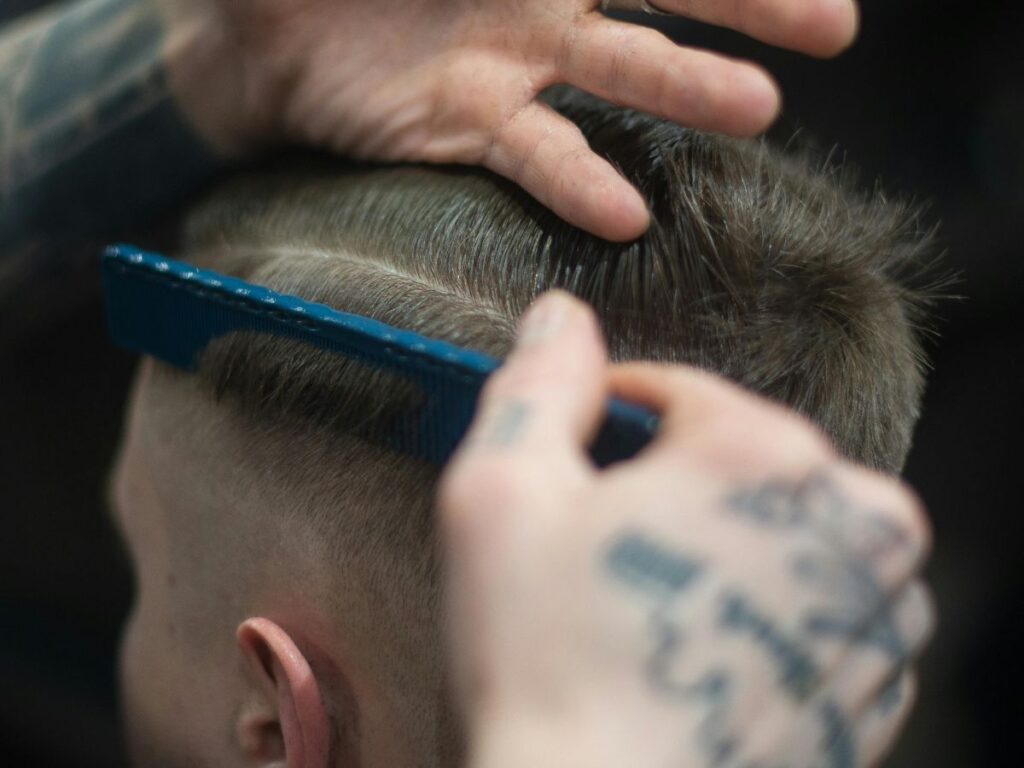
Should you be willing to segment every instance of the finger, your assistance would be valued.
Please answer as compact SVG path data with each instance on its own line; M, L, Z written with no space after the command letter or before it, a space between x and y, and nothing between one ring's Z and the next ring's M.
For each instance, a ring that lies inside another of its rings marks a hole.
M607 100L659 116L690 127L740 136L754 135L766 129L778 114L781 96L771 77L760 67L712 53L679 46L654 29L591 16L569 31L562 46L563 53L557 66L561 77L569 83Z
M806 473L808 466L831 460L835 454L828 440L801 417L785 408L751 393L720 377L690 367L647 363L627 363L613 366L608 374L612 393L631 403L646 406L660 414L659 430L655 438L637 458L658 461L678 462L680 454L695 455L715 463L724 471L735 470L748 474Z
M742 418L758 412L759 399L723 378L690 366L643 362L628 362L614 365L609 369L609 383L614 394L629 402L649 407L661 415L657 440L670 440L682 433L691 432L725 416L730 417L734 414Z
M859 749L856 736L850 733L852 723L866 717L875 722L872 728L879 728L885 719L900 721L909 702L908 688L913 682L909 669L931 636L934 628L934 615L930 593L918 582L907 587L893 606L875 614L873 619L851 626L850 632L832 636L836 643L830 648L823 648L819 641L814 654L823 684L807 707L796 732L805 732L815 721L823 723L832 736L824 741L829 749ZM780 750L780 741L792 733L782 726L786 714L769 715L748 740L754 754L772 754ZM867 765L858 758L856 765Z
M477 418L470 432L471 442L478 438L485 445L559 450L574 456L583 455L583 449L598 425L607 393L606 374L607 357L603 338L594 313L585 303L562 291L551 291L533 303L521 318L515 347L502 366L488 381L481 395ZM532 412L509 429L502 417L510 405L526 404Z
M894 704L902 696L898 686L903 679L902 672L913 664L933 635L935 624L935 614L932 596L922 582L916 581L907 586L896 601L877 614L851 641L848 650L833 673L829 689L830 695L845 711L860 712L873 705Z
M767 43L823 57L836 55L849 46L856 37L859 24L859 14L855 0L734 0L728 3L717 0L655 0L651 4L659 10L685 16L736 30Z
M593 152L579 128L546 105L534 101L510 118L497 132L490 148L482 159L483 165L520 185L535 198L571 224L610 241L627 241L643 235L650 223L650 216L645 202L637 190L608 163Z
M886 692L860 715L854 727L854 741L859 759L857 764L867 768L878 766L891 750L899 736L902 732L916 701L918 687L916 675L911 670L905 670L891 690Z
M833 516L829 532L844 548L866 564L882 583L895 586L905 583L920 571L929 555L932 541L931 523L920 500L908 486L890 477L849 463L835 466L830 472L830 479L849 500L844 514Z
M870 701L854 709L848 708L825 692L808 702L795 720L788 720L785 714L769 711L754 729L749 730L743 748L745 756L758 764L789 753L791 743L814 744L816 751L814 764L841 765L862 768L873 768L890 749L904 726L916 698L916 676L910 668L901 668L891 682Z
M475 418L466 437L449 466L442 487L443 506L468 511L491 508L496 503L511 503L531 492L555 493L555 486L590 472L584 448L599 424L606 400L606 350L595 316L586 305L563 292L552 291L537 301L523 315L516 346L500 369L490 376L481 394Z

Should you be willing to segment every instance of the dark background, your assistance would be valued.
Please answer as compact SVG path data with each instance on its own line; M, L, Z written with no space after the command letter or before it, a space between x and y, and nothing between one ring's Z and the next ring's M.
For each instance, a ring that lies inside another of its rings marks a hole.
M681 40L757 58L780 78L786 97L785 115L772 134L783 141L798 129L825 150L834 146L861 170L864 182L930 202L932 219L939 221L947 265L960 273L959 300L943 303L938 338L932 345L933 373L907 475L931 508L937 544L930 572L941 614L939 633L923 664L919 709L888 768L1023 766L1024 672L1018 649L1024 646L1024 564L1016 519L1022 508L1017 490L1024 347L1020 306L1024 288L1024 7L1004 0L867 0L862 3L864 29L859 43L839 60L822 63L759 46L732 34L676 20L657 22ZM105 341L96 274L83 275L80 296L68 309L18 332L0 331L0 763L76 768L120 765L116 725L113 663L119 624L129 604L128 574L100 510L104 478L116 441L132 360ZM39 4L38 0L1 0L0 21Z

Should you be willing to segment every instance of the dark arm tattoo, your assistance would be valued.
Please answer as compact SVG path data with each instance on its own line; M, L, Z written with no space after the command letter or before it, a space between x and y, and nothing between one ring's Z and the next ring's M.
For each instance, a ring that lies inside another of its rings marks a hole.
M210 176L219 164L178 112L168 86L162 54L165 32L159 13L149 0L79 0L9 24L0 31L0 307L5 306L9 297L41 279L53 280L73 270L61 261L85 237L115 237L122 228L144 224L153 214L181 201L184 195Z

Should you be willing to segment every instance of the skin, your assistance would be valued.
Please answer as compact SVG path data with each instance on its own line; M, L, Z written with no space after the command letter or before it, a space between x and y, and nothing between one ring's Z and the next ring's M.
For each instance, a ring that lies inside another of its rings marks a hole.
M282 484L223 456L260 453L259 445L241 434L220 409L188 388L154 384L147 363L136 381L121 448L111 479L110 509L137 574L135 603L123 634L120 660L123 718L132 764L152 768L339 765L381 768L438 764L420 760L452 747L436 743L447 735L442 727L412 721L396 700L380 662L394 645L373 631L378 620L361 596L342 578L318 538L299 526L277 523L297 496ZM430 639L433 630L421 616L409 614L406 628L416 639L421 658L407 670L424 688L410 686L400 694L430 707L437 703L427 692L442 687L436 679L440 643Z
M657 32L634 23L611 20L600 12L598 0L345 0L161 0L177 49L189 53L170 58L171 78L183 108L212 144L243 154L258 145L286 140L323 146L357 158L482 165L514 181L570 222L610 240L630 240L644 232L650 222L642 197L607 162L590 151L578 129L536 100L541 89L556 83L569 83L606 99L698 128L744 136L765 130L779 111L779 92L769 75L757 66L675 44ZM833 56L849 45L857 32L858 16L854 0L659 0L661 10L736 29L760 40L817 56Z
M898 482L841 461L821 434L798 416L708 374L684 368L641 364L610 366L593 312L565 294L544 297L525 315L518 347L488 383L471 433L442 477L439 514L446 545L456 678L471 735L470 765L490 768L519 766L618 766L636 763L639 748L646 766L875 766L893 741L911 705L914 683L910 667L932 630L931 600L919 576L929 542L929 526L915 497ZM661 413L660 435L640 456L598 472L584 453L611 392Z
M891 688L928 634L930 610L918 580L927 528L905 490L841 463L806 425L700 374L651 368L609 369L592 319L558 298L533 313L522 349L489 387L473 439L452 467L443 500L462 697L473 734L472 765L625 762L642 743L655 763L720 760L724 745L757 764L872 765L890 742L907 707L909 683ZM571 222L611 240L636 238L649 223L641 198L609 165L589 151L578 131L535 100L545 86L565 81L615 101L700 128L745 135L764 129L778 111L778 93L768 76L750 65L675 46L655 32L600 16L593 0L453 3L303 0L225 0L221 4L161 0L159 35L135 55L146 73L166 73L173 98L209 144L225 155L245 155L282 140L312 143L363 158L480 164L510 178ZM258 495L241 504L245 483L236 480L231 504L203 509L217 494L197 494L192 506L181 489L201 489L207 467L161 443L141 404L134 413L114 486L118 519L139 570L139 599L124 639L123 676L131 745L140 762L158 765L326 765L349 691L366 719L359 745L368 766L412 764L415 752L379 681L367 674L373 643L323 620L324 574L302 570L308 551L267 552L267 539L224 538L247 546L231 557L193 537L230 513L259 507ZM851 43L857 12L850 0L760 0L723 4L700 0L661 0L659 7L816 55L832 55ZM18 77L5 80L0 139L19 148L19 166L3 170L4 191L38 182L50 157L23 101L37 97L35 59L52 37L52 16L37 28L4 37L0 57ZM665 417L663 436L643 457L596 478L581 457L608 391L657 407ZM89 124L99 102L71 89L55 98L70 137ZM804 515L810 478L820 480L834 520L822 527L818 510ZM837 598L842 579L871 587L849 606ZM787 528L771 518L775 494L801 525ZM863 531L896 531L881 549ZM117 7L118 14L146 14L142 5Z
M609 240L638 238L650 224L644 199L611 165L591 151L580 131L536 98L546 86L567 82L604 98L698 128L747 136L765 129L779 111L779 88L759 66L673 44L662 34L631 21L611 20L598 9L598 0L152 0L76 0L18 20L0 29L0 247L6 267L0 294L45 273L74 274L77 242L119 238L186 200L228 164L290 142L311 145L365 159L482 165L514 181L571 223ZM733 28L770 43L818 56L835 55L852 42L859 24L855 0L658 0L662 10Z
M445 676L438 614L428 605L398 617L416 647L400 655L409 668L398 691L387 683L394 668L377 610L315 533L287 511L313 502L286 476L296 470L267 471L274 442L261 442L179 376L174 386L158 382L147 364L137 382L113 482L113 511L137 570L137 600L122 647L122 684L128 740L136 763L143 766L356 765L392 768L423 765L423 755L444 755L434 765L503 768L507 766L738 765L748 768L859 768L878 764L900 730L913 698L912 664L932 631L932 607L919 575L928 547L928 525L914 497L897 482L842 462L819 433L796 416L712 376L679 366L609 365L593 313L575 300L555 292L528 311L515 352L487 385L473 429L442 478L439 507L451 620L448 662L469 738L464 760L454 732L424 726ZM634 459L597 472L584 451L610 391L659 411L663 423L655 443ZM348 732L355 712L361 726L352 742L337 737ZM332 471L304 457L314 479Z

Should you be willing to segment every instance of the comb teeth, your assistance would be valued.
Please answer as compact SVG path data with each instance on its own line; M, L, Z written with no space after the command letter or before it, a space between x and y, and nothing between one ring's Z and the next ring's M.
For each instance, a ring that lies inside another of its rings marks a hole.
M483 382L500 363L490 356L354 314L347 313L146 252L130 246L120 245L107 248L101 261L110 335L116 344L186 370L195 370L203 350L212 340L236 331L250 331L295 339L401 377L415 384L424 394L422 407L396 425L387 442L397 451L438 464L446 462L469 426ZM631 457L650 440L657 426L656 416L644 409L612 399L605 421L590 451L598 467Z

